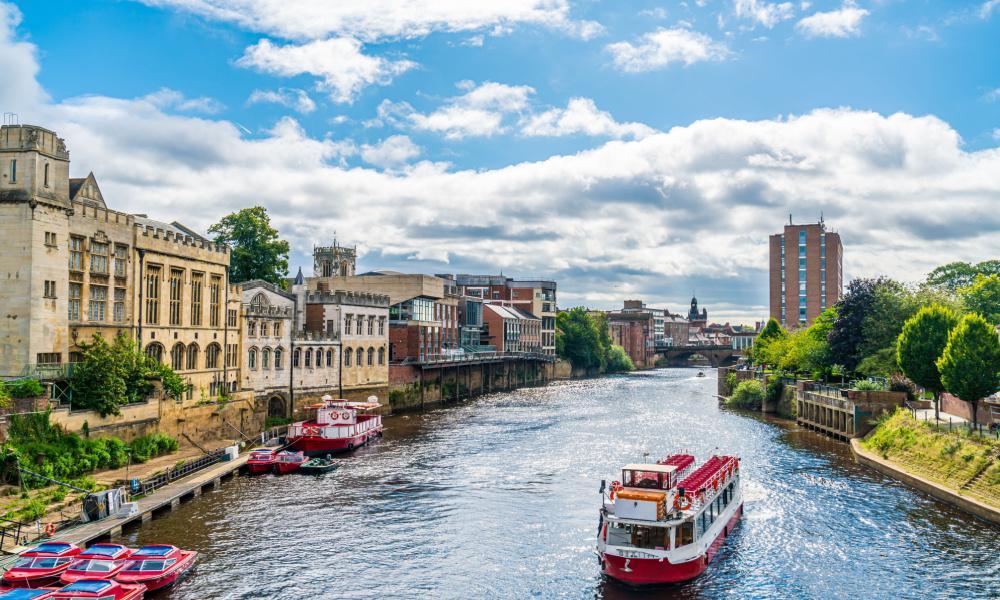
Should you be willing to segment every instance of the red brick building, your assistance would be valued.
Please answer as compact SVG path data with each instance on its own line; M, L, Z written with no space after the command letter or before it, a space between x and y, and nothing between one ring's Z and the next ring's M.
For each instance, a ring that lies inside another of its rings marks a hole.
M606 314L608 325L613 344L622 346L635 365L640 368L652 366L655 352L654 341L654 315L648 312L635 312L613 311Z
M541 319L515 306L506 306L498 304L483 304L483 344L493 346L500 352L542 352Z
M839 234L827 231L824 221L812 224L794 225L790 221L783 233L771 235L769 240L770 264L770 315L785 327L789 329L810 325L824 310L835 305L842 297L842 264L843 250Z

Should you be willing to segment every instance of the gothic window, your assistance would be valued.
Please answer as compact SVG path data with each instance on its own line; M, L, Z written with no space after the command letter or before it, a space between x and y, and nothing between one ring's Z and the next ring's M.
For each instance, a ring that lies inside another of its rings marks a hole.
M326 364L327 368L332 366L333 358L333 350L329 349L326 352Z
M283 351L280 347L274 350L274 369L282 369L282 361Z
M312 349L307 349L306 353L305 354L305 367L310 368L312 365Z
M197 363L199 351L199 346L193 343L187 347L187 362L186 360L188 370L195 370L198 368Z
M268 348L264 348L262 352L262 356L261 361L262 369L269 369L270 367L271 350Z
M184 369L185 348L182 343L178 343L173 346L171 353L171 367L174 371L178 371Z
M378 365L384 365L385 363L385 349L384 347L380 347L378 351Z
M217 343L211 343L206 350L206 368L211 369L215 369L219 367L219 356L221 348Z
M352 356L353 352L351 348L347 348L344 352L344 366L351 366Z
M293 353L293 361L292 366L296 368L299 367L300 363L300 356L301 352L299 349L295 349Z
M250 348L248 355L248 367L251 369L256 369L257 367L256 363L257 363L257 348Z
M373 366L374 362L374 352L375 354L374 348L369 348L367 351L367 365L369 366Z
M163 348L161 344L155 342L148 345L146 349L146 354L158 362L162 362Z

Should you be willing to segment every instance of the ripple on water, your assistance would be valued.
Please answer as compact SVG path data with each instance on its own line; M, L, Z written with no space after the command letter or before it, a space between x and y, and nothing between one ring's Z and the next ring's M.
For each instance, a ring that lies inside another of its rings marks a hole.
M997 597L1000 593L1000 529L975 520L854 464L845 445L784 424L719 407L714 397L715 377L696 378L692 370L666 369L632 375L560 383L503 394L494 394L454 406L388 419L386 437L344 461L338 471L319 477L300 476L239 478L126 537L130 543L168 542L201 551L197 572L161 599L405 598L826 598ZM601 579L593 551L600 480L617 479L620 465L687 449L702 459L715 450L742 456L746 515L706 575L688 584L640 593Z

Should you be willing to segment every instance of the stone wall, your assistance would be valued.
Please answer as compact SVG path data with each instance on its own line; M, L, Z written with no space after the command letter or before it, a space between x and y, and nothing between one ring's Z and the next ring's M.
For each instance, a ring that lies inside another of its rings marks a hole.
M941 395L941 402L940 411L972 421L972 413L971 404L947 393ZM977 423L984 424L991 424L993 421L991 415L991 408L985 399L978 402L977 417Z

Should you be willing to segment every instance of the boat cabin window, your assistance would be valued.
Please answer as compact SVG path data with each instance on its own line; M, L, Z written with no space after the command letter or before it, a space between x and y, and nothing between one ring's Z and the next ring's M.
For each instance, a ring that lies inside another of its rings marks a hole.
M671 486L671 473L666 473L636 470L624 470L622 482L624 487L630 487L650 489L669 489Z
M694 539L694 523L691 521L686 521L677 528L676 534L675 547L681 547L693 543Z
M174 564L175 559L159 560L155 560L133 561L125 567L124 571L162 571Z
M665 550L669 548L669 530L665 527L650 527L633 525L631 528L631 545L637 548Z
M110 572L122 564L122 561L116 561L92 559L93 560L82 560L76 564L72 565L71 569L77 571L82 571L102 573L106 573Z
M50 569L59 567L70 562L72 558L38 557L24 557L15 562L12 568L31 569Z

